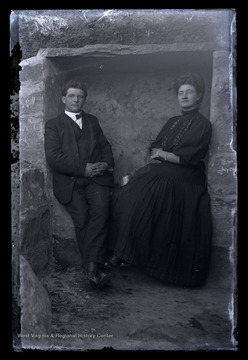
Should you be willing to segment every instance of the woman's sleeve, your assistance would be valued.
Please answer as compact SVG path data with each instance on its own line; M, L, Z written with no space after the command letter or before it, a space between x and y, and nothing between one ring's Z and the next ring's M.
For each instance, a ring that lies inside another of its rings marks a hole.
M206 119L200 119L195 122L192 125L185 134L178 146L174 149L173 153L180 157L180 164L184 165L191 165L193 166L199 164L200 160L204 159L208 151L209 145L211 139L212 129L211 123Z
M166 124L165 124L159 133L156 138L151 144L149 149L150 151L154 148L161 148L162 146L162 141L165 135L165 128Z

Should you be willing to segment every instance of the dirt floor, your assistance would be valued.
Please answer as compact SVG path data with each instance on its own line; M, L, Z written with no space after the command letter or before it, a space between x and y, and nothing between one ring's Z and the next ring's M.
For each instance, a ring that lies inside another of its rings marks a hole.
M231 341L232 327L228 312L231 296L229 290L205 286L199 289L192 289L166 285L142 274L134 267L122 267L114 272L110 284L103 289L94 288L88 283L83 274L81 268L77 267L64 270L55 270L48 276L41 281L50 296L52 307L52 320L51 351L121 350L159 350L182 351L237 350Z

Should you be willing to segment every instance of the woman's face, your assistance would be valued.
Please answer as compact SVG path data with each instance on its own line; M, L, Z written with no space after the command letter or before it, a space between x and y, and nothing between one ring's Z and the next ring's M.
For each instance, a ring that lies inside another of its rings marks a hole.
M199 92L198 94L194 86L189 84L183 84L185 85L181 85L178 90L178 98L179 104L182 108L182 109L186 111L191 110L197 107L198 105L198 100L200 99L201 95Z

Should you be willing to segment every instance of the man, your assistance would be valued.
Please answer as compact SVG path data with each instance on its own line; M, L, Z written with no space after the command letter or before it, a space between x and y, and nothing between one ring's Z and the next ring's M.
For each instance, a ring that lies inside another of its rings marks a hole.
M47 161L53 172L53 189L55 197L63 204L72 218L75 228L76 236L86 274L90 282L100 287L104 286L109 281L109 275L104 270L105 253L111 192L113 185L113 175L114 161L111 146L104 135L96 117L86 113L82 110L87 96L87 90L82 83L71 80L65 86L62 92L62 101L65 106L65 111L57 117L47 121L45 127L45 151Z

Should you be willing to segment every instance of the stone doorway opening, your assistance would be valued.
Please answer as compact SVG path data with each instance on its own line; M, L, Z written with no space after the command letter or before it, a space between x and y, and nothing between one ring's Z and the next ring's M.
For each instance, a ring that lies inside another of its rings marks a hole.
M44 100L44 119L46 120L57 115L64 110L61 100L61 92L63 84L70 79L79 79L85 81L88 91L88 97L84 108L86 112L94 114L99 120L105 134L112 146L116 165L115 172L115 181L118 186L121 177L138 169L149 161L148 147L168 118L180 112L173 86L173 82L180 72L195 71L201 73L204 78L206 86L205 96L201 108L202 113L209 118L210 114L211 83L212 77L212 62L213 56L211 51L202 51L177 47L159 46L122 46L112 45L106 46L98 45L81 49L59 50L46 50L45 62L46 66ZM60 204L55 200L51 191L52 187L50 175L48 171L47 176L47 188L50 189L49 195L52 205L52 232L54 239L54 253L56 260L64 266L80 264L73 226L70 218Z

